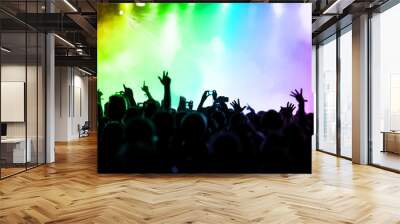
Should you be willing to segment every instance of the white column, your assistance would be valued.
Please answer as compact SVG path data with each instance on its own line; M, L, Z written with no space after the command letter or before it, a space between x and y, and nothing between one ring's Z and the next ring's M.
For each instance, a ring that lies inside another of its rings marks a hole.
M314 113L314 119L313 124L314 128L314 132L312 136L312 150L316 150L316 115L317 107L316 102L317 104L316 97L317 94L316 89L316 84L317 86L316 79L316 73L317 75L316 66L317 61L316 54L316 50L317 50L315 45L312 45L312 87L314 107L313 109Z
M54 50L55 46L54 41L54 34L47 34L46 39L46 47L47 51L46 54L46 61L47 65L46 70L46 112L47 117L46 118L46 146L47 144L46 153L46 163L50 163L55 161L55 148L54 144L55 122L55 69L54 71L55 65L55 57Z
M361 164L368 164L368 15L362 15L354 19L353 18L352 31L352 93L353 97L352 102L352 159L354 163Z
M55 123L55 45L54 34L50 33L46 35L46 163L50 163L55 162L55 147L54 143ZM46 1L47 12L54 12L54 6L50 1Z

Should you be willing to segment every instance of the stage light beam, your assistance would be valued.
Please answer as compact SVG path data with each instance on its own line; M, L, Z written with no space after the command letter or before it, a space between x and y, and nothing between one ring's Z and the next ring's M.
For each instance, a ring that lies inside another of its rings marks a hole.
M283 8L282 3L272 3L273 10L275 14L278 18L282 16L281 15L283 14Z

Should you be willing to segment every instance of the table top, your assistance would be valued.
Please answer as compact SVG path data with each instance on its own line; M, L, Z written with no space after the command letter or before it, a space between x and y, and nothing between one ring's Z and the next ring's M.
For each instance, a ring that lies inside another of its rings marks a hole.
M400 134L400 131L381 131L381 133L388 134Z
M4 138L6 139L1 139L1 143L18 143L25 142L25 138ZM27 139L28 141L31 139Z

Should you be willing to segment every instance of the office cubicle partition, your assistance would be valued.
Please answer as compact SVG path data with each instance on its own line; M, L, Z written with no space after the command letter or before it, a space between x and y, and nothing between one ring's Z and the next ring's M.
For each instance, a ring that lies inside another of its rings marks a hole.
M27 13L37 13L42 10L43 1L20 1L13 5L6 1L1 1L0 6L0 44L1 48L0 61L0 103L1 138L0 151L0 179L5 178L45 163L45 69L45 60L46 56L45 45L45 34L17 19ZM19 14L8 13L7 8L16 7Z

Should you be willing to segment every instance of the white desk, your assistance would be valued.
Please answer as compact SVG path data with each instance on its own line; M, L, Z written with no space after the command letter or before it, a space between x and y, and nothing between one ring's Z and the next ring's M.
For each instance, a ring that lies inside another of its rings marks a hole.
M12 163L20 163L31 162L31 148L32 142L30 138L26 138L28 143L25 152L25 138L4 138L6 139L1 139L2 151L12 150Z

